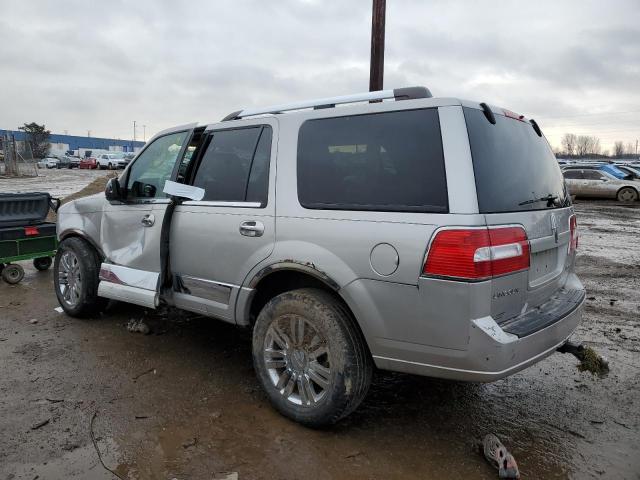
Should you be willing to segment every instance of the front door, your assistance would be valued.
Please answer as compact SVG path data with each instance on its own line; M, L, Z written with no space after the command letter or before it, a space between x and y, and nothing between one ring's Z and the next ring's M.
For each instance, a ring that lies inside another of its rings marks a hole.
M173 178L177 161L183 154L192 132L190 126L159 135L149 143L124 173L121 180L125 196L122 202L107 203L103 212L101 226L101 245L106 258L101 269L100 295L153 307L157 299L156 288L161 267L160 252L160 244L162 225L169 200L163 190L165 181Z
M174 300L177 306L233 322L235 318L233 306L245 278L251 269L271 254L275 239L275 163L277 143L277 119L257 119L243 122L241 127L236 121L232 127L224 123L210 127L205 133L188 180L192 184L205 190L204 198L200 201L187 201L176 207L172 220L170 243L170 263L175 282Z

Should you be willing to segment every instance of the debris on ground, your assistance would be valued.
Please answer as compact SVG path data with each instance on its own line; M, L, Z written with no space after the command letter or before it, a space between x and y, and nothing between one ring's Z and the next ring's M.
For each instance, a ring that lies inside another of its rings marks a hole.
M114 470L110 468L105 464L100 450L98 446L97 442L103 438L99 437L96 437L94 433L93 425L98 413L97 409L93 414L90 421L89 426L89 431L91 439L99 460L104 469L106 470L116 477L121 480L127 480L124 478Z
M586 347L581 344L568 341L557 350L561 353L570 353L576 357L581 362L578 366L579 371L589 371L595 375L604 376L609 370L608 360L598 354L595 350L590 347Z
M189 439L182 444L182 447L185 449L196 446L197 444L197 438L193 437L194 438Z
M138 374L131 379L135 382L136 381L143 376L151 373L156 374L156 370L155 368L151 368L149 369L144 371Z
M29 323L32 324L36 324L38 323L38 319L34 319L36 318L29 320Z
M31 427L31 430L36 430L50 423L50 419L46 419L36 424Z
M511 455L495 434L487 434L484 438L482 444L482 449L485 457L493 466L498 468L499 478L510 479L519 479L520 475L517 464L512 454Z
M224 473L216 475L213 480L238 480L239 478L238 473L236 472L232 472L228 473ZM222 475L220 476L217 475Z
M141 333L147 335L151 333L151 329L149 325L142 319L130 319L127 325L127 330L132 333Z
M54 312L55 311L59 313L63 313L63 308L61 307L58 307L54 308Z
M585 347L582 352L575 356L582 362L578 366L579 371L588 371L596 375L602 376L608 372L609 368L607 360L601 356L594 350L590 347Z

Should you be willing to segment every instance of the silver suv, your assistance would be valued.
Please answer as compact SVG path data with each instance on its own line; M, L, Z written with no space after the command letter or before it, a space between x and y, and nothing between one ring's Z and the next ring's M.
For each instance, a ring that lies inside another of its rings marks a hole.
M310 427L335 422L355 409L367 392L374 368L461 380L486 382L500 379L545 358L566 342L580 321L585 292L574 271L577 236L576 220L559 166L536 122L504 109L452 98L435 98L421 86L234 112L218 123L202 126L188 125L167 130L153 137L117 180L110 181L104 194L69 202L58 211L59 248L55 262L55 289L62 308L72 316L93 315L111 298L152 308L165 304L252 329L255 371L273 405L283 414Z

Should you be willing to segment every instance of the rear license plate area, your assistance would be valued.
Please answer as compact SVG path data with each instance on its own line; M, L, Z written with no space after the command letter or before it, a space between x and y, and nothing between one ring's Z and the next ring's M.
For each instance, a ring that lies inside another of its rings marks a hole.
M531 254L531 263L529 273L529 279L530 283L539 280L552 274L557 270L558 258L558 248L553 248L551 249Z

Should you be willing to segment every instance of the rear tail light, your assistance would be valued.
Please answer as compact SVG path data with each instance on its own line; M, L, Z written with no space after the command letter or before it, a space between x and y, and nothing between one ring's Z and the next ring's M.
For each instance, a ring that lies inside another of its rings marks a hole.
M570 240L568 249L568 253L571 254L577 251L578 245L578 238L577 219L575 214L570 216L569 220L570 234Z
M32 236L39 235L39 229L36 227L24 227L25 236Z
M521 227L501 227L497 228L450 229L438 231L431 244L423 270L423 275L469 280L482 280L497 276L529 269L530 264L529 245L525 230Z

